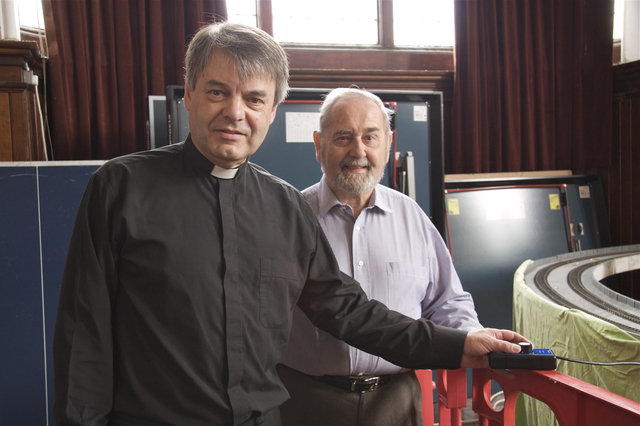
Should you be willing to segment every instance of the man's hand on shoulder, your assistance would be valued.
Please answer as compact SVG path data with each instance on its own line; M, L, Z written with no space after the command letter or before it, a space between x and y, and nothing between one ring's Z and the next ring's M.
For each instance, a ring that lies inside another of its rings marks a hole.
M512 331L487 328L485 329L475 330L468 333L465 341L463 357L462 358L461 367L474 368L488 368L489 364L487 354L493 352L520 353L520 346L516 343L523 342L531 343L528 339Z

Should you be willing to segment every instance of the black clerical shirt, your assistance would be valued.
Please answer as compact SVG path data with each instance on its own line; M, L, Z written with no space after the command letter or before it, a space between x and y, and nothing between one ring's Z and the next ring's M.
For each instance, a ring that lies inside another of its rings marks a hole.
M460 364L466 333L433 325L425 320L413 321L367 298L357 283L339 271L329 245L305 198L295 189L251 163L241 165L235 178L221 184L211 173L213 166L188 139L185 143L113 159L93 174L79 208L64 273L54 340L55 408L57 424L92 425L132 423L142 425L236 425L274 409L288 398L274 368L286 348L294 304L298 304L316 326L357 347L409 368L457 368Z

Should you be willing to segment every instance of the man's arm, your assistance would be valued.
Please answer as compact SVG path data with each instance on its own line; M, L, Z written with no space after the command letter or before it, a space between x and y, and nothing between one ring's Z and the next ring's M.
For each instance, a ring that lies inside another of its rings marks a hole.
M106 204L107 194L95 175L90 180L79 208L68 252L61 290L53 344L55 383L55 396L54 411L57 425L107 425L107 416L112 407L113 379L113 353L111 323L111 300L117 280L109 236Z
M331 318L312 316L319 307L326 309L325 301L315 300L305 307L304 301L301 307L308 316L311 310L310 319L319 327L357 348L381 357L397 365L407 368L419 369L432 368L454 369L459 367L478 368L485 368L489 367L487 354L491 351L513 353L521 352L518 342L531 342L522 336L510 330L483 329L467 332L447 327L439 326L428 320L423 319L413 320L388 309L379 302L367 299L362 290L353 288L348 276L344 276L345 282L341 291L361 293L355 300L336 298L332 303L340 301L345 309L336 316Z

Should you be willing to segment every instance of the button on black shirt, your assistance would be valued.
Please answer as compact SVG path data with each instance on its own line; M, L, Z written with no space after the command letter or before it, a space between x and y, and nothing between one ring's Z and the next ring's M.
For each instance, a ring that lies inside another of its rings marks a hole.
M54 340L56 419L59 424L93 425L124 422L145 425L235 425L273 409L288 398L275 369L287 345L293 309L296 302L315 325L360 348L408 368L459 367L466 333L433 325L426 320L413 321L367 299L357 283L340 273L330 248L308 204L297 190L252 163L243 163L234 179L223 182L211 175L213 166L188 139L185 143L110 160L93 175L80 205L67 259Z

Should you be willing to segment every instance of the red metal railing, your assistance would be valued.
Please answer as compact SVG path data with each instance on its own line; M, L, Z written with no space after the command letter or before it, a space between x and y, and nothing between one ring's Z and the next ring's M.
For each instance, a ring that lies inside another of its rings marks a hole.
M479 426L515 425L515 410L517 396L521 393L526 394L548 405L555 415L560 425L567 426L640 425L640 403L628 399L590 384L556 371L515 370L498 372L490 369L474 369L473 374L473 386L472 409L479 415ZM462 410L467 404L467 392L466 369L457 370L438 370L438 406L440 426L462 426ZM416 372L423 391L423 418L425 426L434 425L433 404L433 391L435 384L432 379L431 370L420 370ZM492 379L500 385L505 397L504 408L497 412L490 403Z
M512 370L505 373L508 377L488 369L478 369L473 371L473 387L472 408L480 417L480 426L515 425L515 409L517 396L522 392L548 405L555 415L560 425L565 426L636 425L640 425L640 404L611 392L556 371ZM497 411L490 405L490 392L491 380L497 382L502 388L505 398L503 411ZM630 383L631 386L637 386L638 382Z
M462 422L462 408L467 407L467 386L466 369L463 368L455 370L437 370L438 378L438 403L439 425L444 426L461 426ZM434 426L434 419L433 390L436 386L432 379L432 370L416 370L416 374L420 383L423 394L422 405L423 422L425 426Z
M416 375L420 384L422 392L422 414L424 426L433 426L434 422L434 415L433 392L436 386L432 379L432 370L415 370Z

